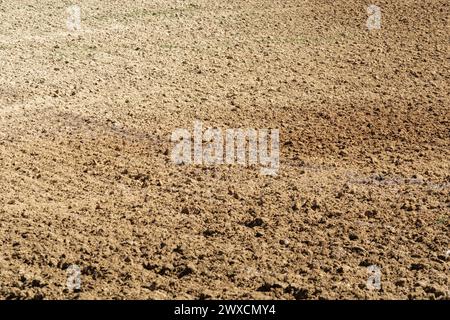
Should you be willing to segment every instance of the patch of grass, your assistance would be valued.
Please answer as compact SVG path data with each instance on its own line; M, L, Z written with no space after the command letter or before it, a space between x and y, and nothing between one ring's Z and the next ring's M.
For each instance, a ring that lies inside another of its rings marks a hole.
M283 43L298 44L309 44L313 45L324 44L331 44L337 41L344 42L356 39L360 36L360 32L357 30L350 30L352 31L340 32L331 32L324 35L317 35L309 34L300 35L292 37L278 37L275 41Z
M177 49L186 49L186 47L171 43L163 43L158 46L162 49L170 50Z
M444 224L444 225L448 223L450 216L445 214L437 218L436 223L437 224Z
M167 17L174 16L179 13L191 12L201 10L200 6L193 4L187 4L189 5L177 8L170 8L157 10L146 8L134 8L130 11L124 12L120 17L127 18L143 18L151 16L163 16Z

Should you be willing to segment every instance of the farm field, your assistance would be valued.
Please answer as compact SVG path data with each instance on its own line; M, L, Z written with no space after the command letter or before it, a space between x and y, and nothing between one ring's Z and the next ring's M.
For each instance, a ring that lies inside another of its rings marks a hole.
M79 0L81 28L67 30L68 8L76 2L49 0L12 0L0 2L0 299L450 299L450 172L449 1L440 0L376 1L382 12L381 29L367 30L369 1L282 0L139 0ZM275 175L261 175L261 165L173 163L173 133L180 128L192 132L199 121L205 128L279 129L279 166ZM68 285L75 273L81 283L75 290Z

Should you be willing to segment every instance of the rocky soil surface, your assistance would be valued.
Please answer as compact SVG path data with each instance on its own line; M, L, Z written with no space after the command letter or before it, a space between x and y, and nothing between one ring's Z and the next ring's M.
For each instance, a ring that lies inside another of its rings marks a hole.
M282 0L139 0L81 0L81 29L69 32L66 27L68 1L44 0L9 0L0 5L0 299L449 299L450 267L450 193L449 2L445 0L377 0L382 13L381 30L367 30L368 1ZM231 128L271 128L280 130L280 167L276 176L261 175L258 165L175 165L171 159L171 133L182 127L192 131L196 119L206 127ZM67 286L72 266L79 266L81 288L72 290ZM377 276L380 287L367 286Z

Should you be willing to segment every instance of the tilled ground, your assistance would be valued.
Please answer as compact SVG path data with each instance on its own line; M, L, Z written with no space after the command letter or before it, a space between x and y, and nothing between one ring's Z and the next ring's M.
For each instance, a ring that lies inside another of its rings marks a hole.
M72 1L40 0L14 0L0 3L0 299L203 299L207 298L274 299L449 299L450 149L448 0L377 1L382 10L382 29L369 31L366 27L368 1L236 0L81 1L82 31L66 32L66 8ZM281 141L280 166L277 176L261 176L258 167L234 165L175 165L171 160L171 133L180 127L192 130L195 120L220 128L279 128ZM67 289L67 269L74 264L81 268L81 290ZM367 288L370 265L380 269L381 289Z

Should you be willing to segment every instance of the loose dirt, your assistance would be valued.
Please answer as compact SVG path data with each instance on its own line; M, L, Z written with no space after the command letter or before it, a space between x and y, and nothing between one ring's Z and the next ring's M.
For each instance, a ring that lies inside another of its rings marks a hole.
M449 299L450 199L450 149L448 0L376 1L382 12L381 30L366 29L368 1L234 0L81 1L81 31L67 32L66 25L68 1L44 0L13 0L0 3L0 299ZM280 130L280 166L277 176L261 176L258 167L237 165L175 165L171 159L171 133L180 127L191 130L196 119L206 126L225 128L272 128ZM68 290L68 271L73 264L80 268L81 289ZM380 287L368 287L373 268L377 268Z

